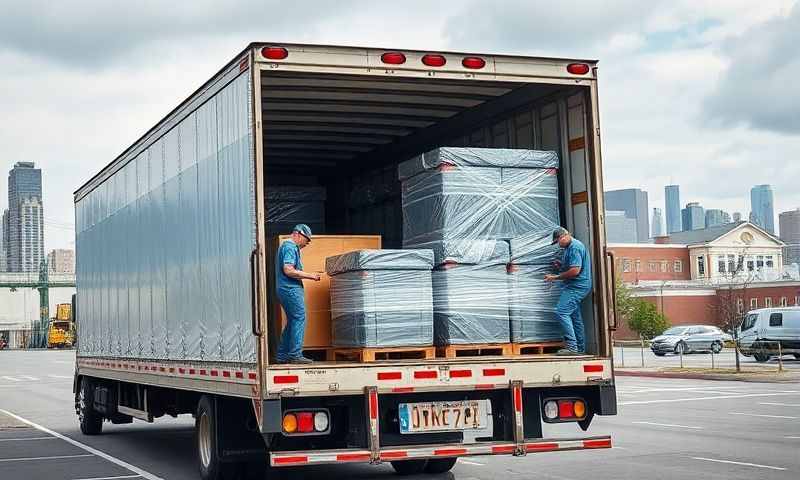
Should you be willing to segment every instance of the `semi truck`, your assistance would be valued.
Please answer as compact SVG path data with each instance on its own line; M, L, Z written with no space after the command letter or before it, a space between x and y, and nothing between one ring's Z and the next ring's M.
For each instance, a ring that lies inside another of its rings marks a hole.
M399 474L438 473L451 469L458 457L484 455L524 456L542 452L611 448L611 436L586 434L595 416L617 414L610 334L615 329L613 259L605 243L597 62L592 60L319 45L252 43L166 116L75 192L77 265L77 356L74 380L75 408L83 434L100 435L105 421L118 424L189 414L195 417L198 466L202 479L229 478L246 468L270 469L311 465L390 462ZM326 233L387 234L400 214L373 223L379 231L355 232L347 201L359 176L395 167L407 158L440 146L525 148L556 151L562 164L557 173L562 224L588 247L592 260L593 291L582 303L587 343L586 354L567 356L544 354L412 359L318 361L306 366L274 362L275 335L266 218L268 191L287 177L312 179L327 188ZM568 427L575 433L547 436L544 432Z

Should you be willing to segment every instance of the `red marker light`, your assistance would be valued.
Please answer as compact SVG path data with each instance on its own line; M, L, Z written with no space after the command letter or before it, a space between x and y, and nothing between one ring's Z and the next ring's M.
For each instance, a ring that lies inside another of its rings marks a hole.
M484 68L486 64L485 60L479 57L465 57L462 61L463 66L468 69L480 69Z
M444 56L435 54L427 54L422 57L422 63L428 66L433 67L443 67L446 63L446 59Z
M590 72L590 68L588 64L578 63L572 63L567 66L567 70L570 74L577 75L584 75Z
M288 58L288 49L281 47L265 47L261 49L261 54L266 58L270 60L282 60Z
M388 52L381 55L381 61L386 64L398 65L406 63L406 57L403 53L397 52Z

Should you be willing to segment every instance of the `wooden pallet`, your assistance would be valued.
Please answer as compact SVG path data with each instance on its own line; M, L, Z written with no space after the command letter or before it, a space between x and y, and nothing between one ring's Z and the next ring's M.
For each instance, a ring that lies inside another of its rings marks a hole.
M512 355L512 344L508 343L500 344L457 344L437 347L437 357L451 359L465 357L492 356L508 356Z
M512 343L513 355L539 355L553 353L564 347L564 343L562 342L555 341L553 342L523 343Z
M328 350L327 360L332 361L342 361L371 362L383 360L426 359L434 359L436 351L432 345L428 347L376 347L354 348L332 348Z

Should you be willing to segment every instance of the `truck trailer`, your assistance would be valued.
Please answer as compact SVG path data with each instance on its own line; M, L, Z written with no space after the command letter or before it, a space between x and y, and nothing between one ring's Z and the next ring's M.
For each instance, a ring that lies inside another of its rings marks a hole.
M247 468L269 469L309 465L390 462L399 474L446 472L461 456L494 455L523 456L540 452L611 448L611 435L585 435L595 415L617 414L610 334L615 327L613 259L606 250L596 60L295 44L252 43L127 149L75 192L77 268L75 407L83 434L99 435L106 420L116 425L190 413L195 418L197 455L202 479L228 478ZM582 304L587 343L586 354L571 356L544 354L472 356L445 358L317 361L307 366L274 362L275 332L267 211L271 187L299 179L326 187L324 233L383 235L385 248L400 248L396 166L414 156L441 146L537 149L557 152L560 223L587 245L592 259L593 291ZM384 178L387 170L385 213L365 225L357 219L377 210L355 211L347 199L369 178ZM556 423L573 423L576 435L548 437L544 432Z

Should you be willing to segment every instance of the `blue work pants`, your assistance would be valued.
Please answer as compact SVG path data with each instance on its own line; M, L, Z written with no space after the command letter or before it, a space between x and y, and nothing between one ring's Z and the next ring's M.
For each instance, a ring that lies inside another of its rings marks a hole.
M581 313L581 302L591 290L590 288L564 286L562 290L557 304L555 310L556 315L563 329L565 342L565 348L578 352L585 352L585 340L584 325Z
M278 299L286 314L287 321L282 333L276 357L277 361L285 361L303 356L302 355L306 322L306 318L303 288L290 287L278 289Z

